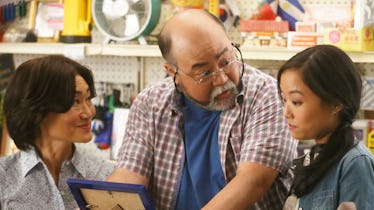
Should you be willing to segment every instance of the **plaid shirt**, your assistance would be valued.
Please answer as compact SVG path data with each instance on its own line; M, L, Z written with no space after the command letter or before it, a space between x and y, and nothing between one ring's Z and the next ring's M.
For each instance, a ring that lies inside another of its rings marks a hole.
M275 182L270 189L251 209L281 209L290 187L292 176L289 169L292 161L296 156L297 141L293 140L289 132L285 118L283 117L282 104L279 98L275 79L258 70L246 65L242 81L244 85L242 91L237 97L236 106L229 110L222 112L220 117L219 136L220 160L227 182L235 177L238 163L247 161L254 162L276 169L280 172ZM139 94L131 107L124 139L119 155L118 167L126 168L149 178L149 191L157 209L162 210L174 209L179 189L185 156L184 152L183 133L182 95L176 92L171 78L167 78L160 82L146 89Z

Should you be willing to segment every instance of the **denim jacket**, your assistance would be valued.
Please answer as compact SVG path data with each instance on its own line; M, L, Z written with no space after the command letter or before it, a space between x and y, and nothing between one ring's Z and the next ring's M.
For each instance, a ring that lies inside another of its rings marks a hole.
M364 144L360 142L347 153L338 164L333 167L314 188L310 193L300 198L299 203L299 210L336 210L340 203L347 201L351 201L355 203L357 210L374 210L374 157Z

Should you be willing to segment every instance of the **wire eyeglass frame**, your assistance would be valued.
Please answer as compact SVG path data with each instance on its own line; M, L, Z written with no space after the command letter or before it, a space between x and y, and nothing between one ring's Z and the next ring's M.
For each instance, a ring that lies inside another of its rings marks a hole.
M192 80L197 84L200 85L200 84L204 84L212 79L212 78L221 73L225 73L226 74L230 73L233 69L232 65L235 63L241 63L241 72L240 79L241 81L244 71L244 63L241 51L240 52L239 45L237 44L231 43L232 47L239 53L240 59L240 61L236 53L235 54L236 59L228 62L225 66L219 68L218 70L214 71L209 71L211 72L207 75L203 76L202 75L200 79L193 78L193 77L181 71L179 71L179 69L176 64L172 64L175 68L175 73L173 79L175 87L178 90L176 83L176 76L178 73L182 74L186 76ZM224 69L228 67L232 67L226 70Z

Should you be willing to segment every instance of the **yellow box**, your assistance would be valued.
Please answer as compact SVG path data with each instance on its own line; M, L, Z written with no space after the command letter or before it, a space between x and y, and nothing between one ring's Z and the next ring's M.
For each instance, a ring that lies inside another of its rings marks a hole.
M374 154L374 130L373 130L371 131L370 131L368 135L367 146L372 153Z
M331 44L336 46L346 51L369 51L374 50L374 26L370 26L359 29L349 28L326 28L324 31L324 44Z

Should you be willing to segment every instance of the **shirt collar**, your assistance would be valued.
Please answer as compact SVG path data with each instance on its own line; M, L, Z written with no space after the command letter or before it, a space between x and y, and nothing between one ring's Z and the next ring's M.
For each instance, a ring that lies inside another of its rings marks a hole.
M20 151L21 169L23 177L25 177L36 165L44 163L43 162L41 158L40 158L35 149L35 147L31 146L30 149L24 151ZM71 162L71 163L80 174L84 177L86 176L85 170L83 170L87 167L85 165L86 161L84 161L85 157L81 149L73 144L74 150L73 156L71 160L67 160ZM67 162L66 160L65 163Z
M32 145L30 148L30 149L20 151L20 157L22 176L24 177L28 174L30 170L34 168L37 164L42 163L42 161L35 149Z
M73 144L74 150L73 156L71 160L71 164L74 166L78 173L84 177L86 177L86 172L87 164L86 166L87 161L85 160L87 157L84 153L82 149L83 148L78 147Z
M239 92L236 97L236 101L237 105L242 105L244 96L244 91L242 80L239 82L239 86L238 88Z
M172 96L171 99L172 97L171 111L171 115L173 116L180 112L181 112L181 108L183 105L183 96L184 98L183 94L174 89L172 92Z

